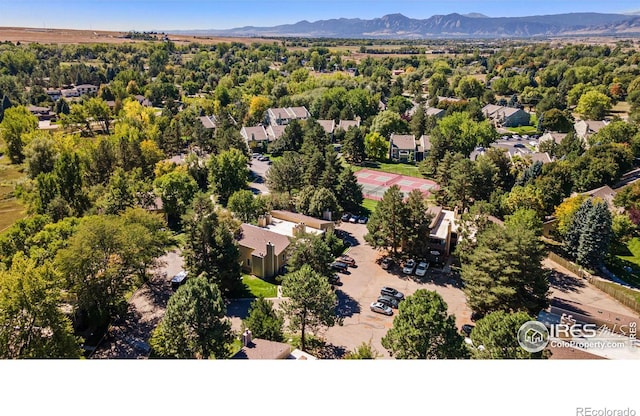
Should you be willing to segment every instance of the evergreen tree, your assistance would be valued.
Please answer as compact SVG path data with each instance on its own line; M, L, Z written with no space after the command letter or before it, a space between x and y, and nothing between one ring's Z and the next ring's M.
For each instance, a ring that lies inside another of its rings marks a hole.
M404 227L406 219L406 207L403 200L403 195L398 185L392 185L384 194L367 224L368 234L365 235L365 239L373 248L379 248L392 249L395 254L405 236Z
M347 212L355 213L361 211L361 205L363 201L362 186L357 181L356 177L351 169L348 168L343 170L338 179L338 183L335 194L338 200L338 204Z
M464 344L463 337L457 333L454 316L447 313L447 305L437 292L419 289L413 295L409 296L399 305L398 312L393 322L393 326L382 339L382 344L390 353L399 359L455 359L469 357Z
M247 329L251 331L254 338L264 339L278 342L282 342L284 338L283 330L284 320L282 316L278 311L274 310L273 302L267 300L260 296L252 302L249 310L247 318L243 320L242 325L243 329Z
M417 108L411 120L409 125L411 134L413 134L417 139L421 137L425 133L427 124L425 108L421 103Z
M608 251L612 232L612 216L606 203L602 201L597 201L589 211L584 222L581 226L581 230L576 258L578 264L594 269L602 264L605 256Z
M366 157L365 150L365 137L364 128L352 127L348 129L342 142L342 151L343 155L348 162L352 164L358 165L362 163Z

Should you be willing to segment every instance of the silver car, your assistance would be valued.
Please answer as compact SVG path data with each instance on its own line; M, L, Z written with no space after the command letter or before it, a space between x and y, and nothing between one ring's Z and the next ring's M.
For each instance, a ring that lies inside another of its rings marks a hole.
M425 262L420 262L417 267L415 271L415 275L420 277L424 277L429 267L429 264Z
M416 264L415 260L411 259L409 259L405 264L403 269L403 273L409 275L413 273L415 266L416 268Z
M394 315L393 314L393 312L391 308L379 302L372 302L370 306L371 311L378 313L384 314L388 316Z

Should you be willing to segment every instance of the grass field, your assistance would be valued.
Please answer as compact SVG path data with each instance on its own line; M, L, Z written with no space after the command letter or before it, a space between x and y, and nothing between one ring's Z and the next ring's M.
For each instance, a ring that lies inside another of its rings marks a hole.
M608 261L607 265L610 270L626 282L636 287L640 287L640 238L633 238L623 246L621 245L616 250L616 256Z
M22 172L20 167L10 164L6 156L0 159L0 232L2 232L16 221L26 216L26 212L24 206L15 198L14 193L16 185L27 176Z
M260 296L267 298L276 297L277 295L277 285L272 282L266 281L255 276L243 274L242 279L243 287L241 291L238 295L238 297L249 298L256 298Z
M368 199L365 198L363 201L362 205L361 205L366 212L369 217L375 210L377 206L379 201Z
M354 171L356 171L367 168L368 169L397 174L409 176L419 178L424 178L420 173L417 166L409 164L398 163L378 162L367 162L362 166L351 166Z

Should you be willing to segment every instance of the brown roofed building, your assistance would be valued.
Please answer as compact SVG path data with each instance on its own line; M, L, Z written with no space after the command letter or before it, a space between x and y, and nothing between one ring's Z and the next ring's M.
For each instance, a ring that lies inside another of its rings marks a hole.
M389 159L396 161L411 161L415 160L416 144L415 137L412 135L405 135L392 133L390 139Z
M334 133L335 127L335 121L333 120L317 120L317 121L322 127L327 135L331 135Z
M352 127L359 127L360 125L360 120L340 120L337 127L335 127L346 131Z
M283 135L286 128L286 126L276 125L270 125L266 127L266 131L268 138L269 142L273 142L279 138Z
M283 268L286 262L286 250L289 246L290 242L288 237L271 231L267 229L248 224L241 224L241 235L238 241L243 270L256 276L266 279L271 278L278 274Z
M248 146L251 150L258 148L266 149L269 141L269 137L266 130L262 125L251 127L242 127L240 134L245 140Z

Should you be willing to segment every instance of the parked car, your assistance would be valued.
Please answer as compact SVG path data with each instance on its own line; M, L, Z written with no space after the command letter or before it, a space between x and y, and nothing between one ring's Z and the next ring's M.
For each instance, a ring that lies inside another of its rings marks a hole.
M340 256L336 258L336 261L344 263L351 267L357 267L355 259L347 255L340 255Z
M379 296L377 300L377 302L381 303L392 308L397 309L399 304L399 301L395 298L389 297L391 296Z
M395 289L394 288L385 286L381 288L380 294L384 296L388 296L393 297L400 301L404 299L404 294Z
M364 216L360 216L358 220L358 223L361 224L366 224L368 221L368 217Z
M338 285L340 282L340 278L337 274L333 273L328 279L329 283L332 285Z
M348 270L348 265L345 263L338 261L334 261L336 262L331 263L330 266L332 270L335 270L339 272L346 273Z
M474 327L473 325L466 324L464 325L463 325L461 329L463 334L465 334L465 336L469 337Z
M174 276L171 280L171 285L172 289L177 290L179 286L180 286L185 283L188 275L188 272L183 270Z
M390 307L383 304L379 302L372 302L370 306L371 311L383 314L389 316L393 315L393 311Z
M359 218L360 217L356 215L352 215L349 220L350 223L354 223L354 224L358 222Z
M416 263L414 259L409 259L405 264L403 268L403 273L408 275L412 274L416 266Z
M351 214L349 213L344 213L341 217L341 221L345 222L349 221L349 220L351 216Z
M425 262L420 262L417 267L415 271L416 276L423 277L425 276L427 271L429 267L429 263Z
M258 158L262 155L259 153L252 153L252 158Z
M381 262L381 267L386 270L391 268L393 264L393 260L389 257L384 257Z

